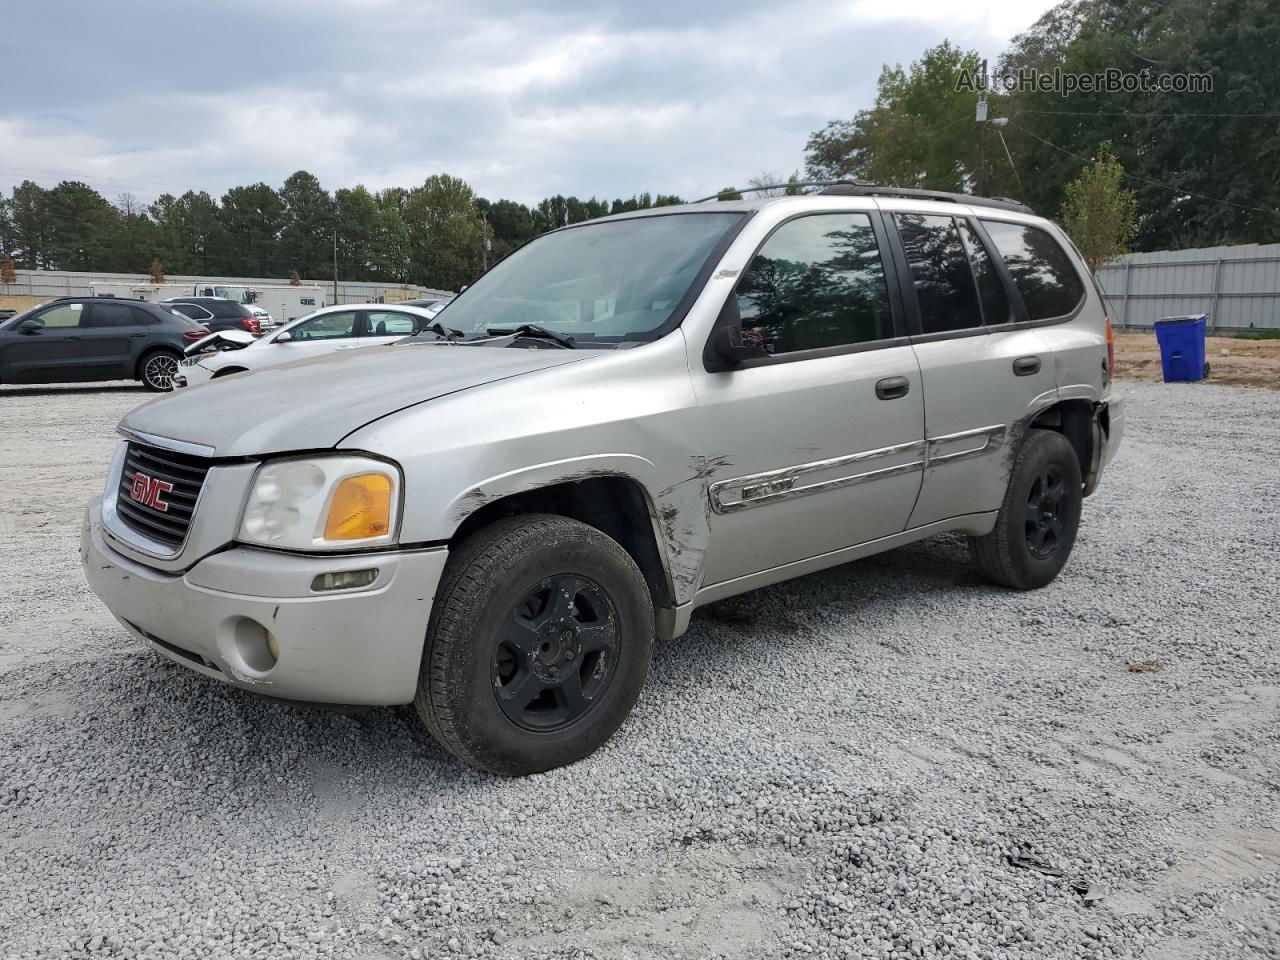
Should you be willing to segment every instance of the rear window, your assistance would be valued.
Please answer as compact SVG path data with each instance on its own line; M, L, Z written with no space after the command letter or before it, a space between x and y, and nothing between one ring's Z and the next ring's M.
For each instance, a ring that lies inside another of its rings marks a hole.
M1084 285L1068 254L1057 240L1047 231L1030 225L1000 221L984 220L983 224L1008 268L1025 306L1028 320L1034 321L1062 317L1074 312L1084 297Z
M233 301L209 301L206 308L217 318L237 318L253 315L251 310L244 305Z

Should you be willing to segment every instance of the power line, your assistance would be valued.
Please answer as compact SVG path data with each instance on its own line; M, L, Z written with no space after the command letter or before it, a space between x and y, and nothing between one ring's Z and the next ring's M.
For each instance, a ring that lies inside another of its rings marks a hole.
M1216 197L1195 193L1186 189L1125 172L1123 176L1128 179L1150 184L1189 197L1229 205L1240 209L1272 215L1280 214L1280 210L1255 207ZM1053 149L1088 163L1093 159L1083 156L1051 142L1025 128L1010 121L1010 125L1038 141Z

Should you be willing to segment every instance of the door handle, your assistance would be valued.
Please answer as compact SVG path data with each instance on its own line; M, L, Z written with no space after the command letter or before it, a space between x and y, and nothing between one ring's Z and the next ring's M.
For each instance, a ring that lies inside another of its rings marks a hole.
M1041 370L1042 362L1040 357L1036 356L1028 356L1018 358L1013 361L1013 371L1016 376L1028 376L1036 374Z
M147 337L147 333L135 333L128 336L134 339L139 339Z
M875 390L877 397L882 400L889 400L904 397L909 393L910 385L909 381L906 377L896 376L882 379L876 383Z
M79 341L83 338L80 336L69 336L63 339L67 342L72 342Z

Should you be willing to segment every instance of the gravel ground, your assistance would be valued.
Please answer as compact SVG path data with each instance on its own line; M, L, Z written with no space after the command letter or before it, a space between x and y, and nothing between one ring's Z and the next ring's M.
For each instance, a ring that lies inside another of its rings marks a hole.
M687 636L661 647L637 712L608 746L578 766L515 782L464 770L424 736L409 708L345 715L265 702L173 667L129 640L85 588L75 557L81 503L100 485L117 418L145 396L133 389L0 389L5 418L0 473L0 954L6 957L562 957L623 958L928 957L1280 957L1280 665L1275 618L1280 520L1280 392L1216 386L1123 384L1131 405L1127 444L1087 510L1073 560L1057 583L1030 595L994 589L975 578L956 539L939 539L765 590L701 612Z

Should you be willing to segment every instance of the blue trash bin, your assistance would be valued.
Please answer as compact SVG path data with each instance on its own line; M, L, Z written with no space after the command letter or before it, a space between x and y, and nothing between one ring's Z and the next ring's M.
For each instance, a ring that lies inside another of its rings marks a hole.
M1164 382L1183 381L1199 381L1208 375L1208 365L1205 359L1205 342L1208 314L1164 318L1155 322L1155 331L1161 354L1163 376Z

